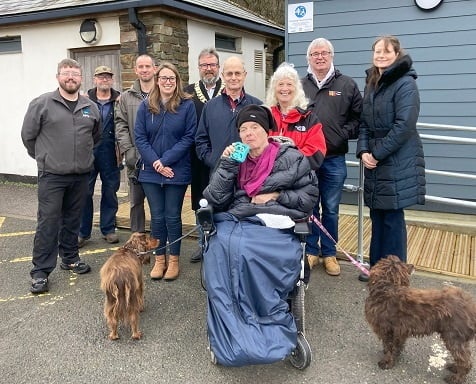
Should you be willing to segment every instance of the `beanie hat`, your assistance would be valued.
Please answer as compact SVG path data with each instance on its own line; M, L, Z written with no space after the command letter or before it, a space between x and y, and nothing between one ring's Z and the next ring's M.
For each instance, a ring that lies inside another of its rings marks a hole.
M258 105L252 104L244 107L240 110L237 116L237 128L239 129L242 124L246 122L252 121L260 124L267 133L271 130L275 130L275 122L270 110L266 107Z

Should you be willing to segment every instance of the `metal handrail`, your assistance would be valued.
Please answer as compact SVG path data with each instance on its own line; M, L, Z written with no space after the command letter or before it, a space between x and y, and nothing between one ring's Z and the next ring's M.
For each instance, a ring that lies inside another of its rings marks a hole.
M357 234L358 238L357 261L363 264L363 222L364 196L363 192L364 184L364 167L361 161L346 161L346 165L355 166L359 166L359 185L355 186L350 184L345 184L343 189L349 192L358 192L358 229ZM425 195L425 199L429 201L469 208L476 209L476 202L458 199L446 198L428 195ZM465 144L471 144L476 143L476 139L464 138L445 136L420 134L420 137L431 140L442 141ZM471 132L476 132L476 127L471 127L451 125L421 123L417 123L418 128L431 129L460 130ZM454 172L432 170L426 169L424 173L429 174L472 179L476 181L476 175Z
M421 139L427 139L441 141L457 143L466 144L476 144L476 139L466 138L454 137L448 136L434 135L420 134Z
M463 126L455 125L435 124L427 123L420 123L420 122L416 124L418 128L428 129L432 129L453 130L458 130L470 132L476 132L476 127Z

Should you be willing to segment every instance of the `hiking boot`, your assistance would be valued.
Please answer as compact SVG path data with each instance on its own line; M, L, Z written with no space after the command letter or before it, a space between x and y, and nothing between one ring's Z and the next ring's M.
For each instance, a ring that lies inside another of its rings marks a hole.
M30 292L34 294L39 294L50 291L49 290L48 285L48 279L46 278L33 278L31 283Z
M119 242L119 239L117 235L113 232L102 236L103 239L110 244L115 244Z
M327 274L331 275L332 276L338 276L340 273L340 266L337 261L335 256L332 256L328 257L324 257L323 259L323 263Z
M305 255L307 256L308 262L310 269L314 269L313 268L318 266L320 261L319 260L319 256L314 255L310 254Z
M84 237L78 236L78 248L82 248L85 244L89 238L90 237Z
M78 260L78 261L72 264L67 264L63 262L62 261L60 265L61 269L65 270L69 270L77 274L84 274L90 272L91 269L89 265L80 260Z

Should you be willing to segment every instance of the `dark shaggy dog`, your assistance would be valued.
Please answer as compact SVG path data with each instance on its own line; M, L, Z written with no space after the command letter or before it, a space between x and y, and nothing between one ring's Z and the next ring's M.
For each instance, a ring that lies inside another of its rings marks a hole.
M120 321L131 326L132 339L140 339L142 335L138 328L139 318L139 312L143 310L144 304L142 264L150 261L150 256L149 252L158 246L158 241L143 233L133 233L128 241L111 256L100 269L101 289L105 294L104 313L110 332L108 336L109 340L115 340L119 338L117 330Z
M430 335L436 332L440 334L441 338L455 361L446 368L452 373L445 378L446 382L454 384L463 383L472 366L471 361L471 342L476 336L476 303L469 294L459 288L448 286L440 290L420 289L410 288L409 278L414 269L413 265L403 263L395 256L391 255L381 260L371 269L368 285L369 294L365 303L365 317L378 337L383 343L383 357L378 364L381 369L390 369L395 365L395 361L401 352L408 337Z

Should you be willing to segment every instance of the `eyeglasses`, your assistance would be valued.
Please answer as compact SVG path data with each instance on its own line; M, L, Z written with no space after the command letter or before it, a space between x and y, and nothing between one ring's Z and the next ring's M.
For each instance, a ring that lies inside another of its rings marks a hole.
M227 72L223 73L224 77L228 78L232 78L234 76L238 78L242 77L246 72L241 72L237 71L233 72L229 71L231 72Z
M158 78L160 82L165 83L168 81L171 83L175 83L176 81L176 77L174 76L166 77L168 76L159 76Z
M324 58L328 57L331 53L330 51L325 51L321 52L314 52L309 54L310 57L314 58L318 58L320 55L323 59Z
M65 72L60 72L59 75L63 77L68 77L79 78L83 75L79 72L73 72L67 71Z
M220 65L217 63L201 63L203 64L199 64L199 66L201 69L205 69L209 67L212 69L216 68Z
M111 80L112 78L112 76L107 74L103 74L99 75L96 75L95 77L101 80Z

